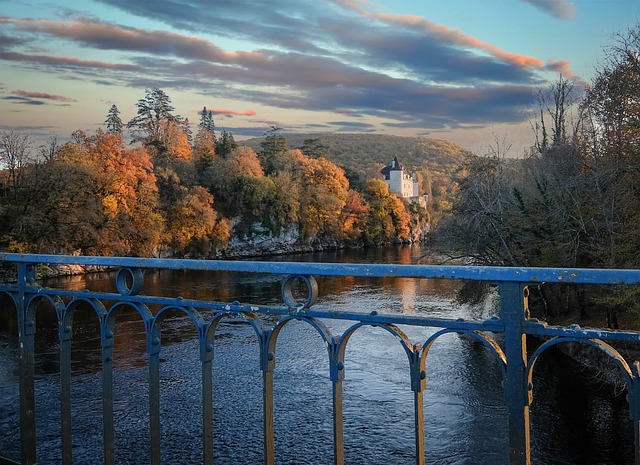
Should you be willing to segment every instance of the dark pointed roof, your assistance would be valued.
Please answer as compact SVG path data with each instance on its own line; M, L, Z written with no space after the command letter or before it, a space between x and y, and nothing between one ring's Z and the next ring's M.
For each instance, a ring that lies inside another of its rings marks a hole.
M394 158L392 162L388 165L383 168L380 172L388 181L390 174L391 171L403 171L404 167L402 166L398 160L397 156L394 156Z

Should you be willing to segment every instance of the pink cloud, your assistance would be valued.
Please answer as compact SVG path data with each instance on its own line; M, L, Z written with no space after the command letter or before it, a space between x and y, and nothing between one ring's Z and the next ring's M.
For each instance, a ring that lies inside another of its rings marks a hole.
M171 53L177 56L196 58L225 63L232 62L238 57L238 53L226 51L205 39L163 31L136 28L107 23L92 19L79 18L74 21L58 21L0 18L0 23L10 23L23 30L40 32L68 39L86 43L103 49L136 50L154 53Z
M223 109L211 109L212 114L223 115L227 115L248 116L253 116L257 113L253 110L247 110L243 112L239 112L231 110Z
M494 45L444 25L440 25L428 20L421 16L413 15L401 15L376 12L367 10L361 6L363 0L334 0L339 4L358 13L363 16L381 21L388 24L405 27L427 33L449 43L479 50L501 60L521 68L534 69L542 69L545 65L543 61L534 57L508 52Z
M14 90L13 94L25 97L39 99L44 99L65 102L76 102L77 100L68 97L46 93L40 92L32 92L20 90Z

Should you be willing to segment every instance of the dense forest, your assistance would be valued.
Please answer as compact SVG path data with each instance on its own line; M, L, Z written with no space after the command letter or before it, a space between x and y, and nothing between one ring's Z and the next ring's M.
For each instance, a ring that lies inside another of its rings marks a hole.
M344 169L351 186L357 190L361 190L366 180L379 178L381 169L397 156L399 160L408 170L416 173L420 182L421 192L429 196L430 202L428 207L431 220L435 226L441 216L450 210L451 195L456 189L456 178L462 165L475 156L458 145L448 141L436 139L374 134L294 134L286 135L290 147L297 148L310 155L320 155L335 163ZM263 142L260 138L244 140L240 144L259 150Z
M263 138L240 145L229 131L217 131L211 112L203 108L196 128L175 112L170 98L161 88L148 89L137 103L137 115L125 124L116 105L109 107L103 128L91 134L79 130L73 133L70 141L60 145L55 138L34 151L31 138L13 133L0 133L0 151L5 168L0 179L0 239L3 250L25 252L208 258L224 255L230 242L238 243L260 236L293 238L299 244L330 243L340 246L370 246L419 240L452 204L448 200L456 188L454 174L468 154L451 143L421 139L360 136L307 136L291 141L278 126L267 129ZM378 171L397 154L408 167L415 168L431 201L427 209L405 201L390 192ZM340 167L331 158L345 161Z
M498 150L491 156L471 159L459 181L459 189L452 211L441 223L435 236L443 249L463 257L471 257L476 264L507 266L535 266L601 268L640 268L640 188L640 26L626 34L617 36L614 45L606 49L607 59L601 66L592 82L586 86L562 77L545 92L540 92L535 137L529 156L511 160ZM532 290L533 312L554 322L575 311L582 321L606 312L596 324L613 328L634 326L640 309L638 288L634 286L586 290L584 286L558 286L541 286Z

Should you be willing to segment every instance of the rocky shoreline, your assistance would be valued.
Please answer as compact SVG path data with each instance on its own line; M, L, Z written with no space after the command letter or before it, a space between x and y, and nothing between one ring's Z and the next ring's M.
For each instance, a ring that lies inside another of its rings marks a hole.
M320 240L308 242L274 240L260 236L249 240L232 242L227 249L220 251L209 259L228 260L247 259L263 257L338 250L351 248L355 249L364 248L363 244L353 245L347 245L334 240ZM36 273L36 279L44 279L101 272L112 271L114 267L80 265L70 264L56 265L42 264L37 266ZM6 282L15 281L15 276L8 270L4 271L0 280ZM410 243L398 242L391 245L409 244Z

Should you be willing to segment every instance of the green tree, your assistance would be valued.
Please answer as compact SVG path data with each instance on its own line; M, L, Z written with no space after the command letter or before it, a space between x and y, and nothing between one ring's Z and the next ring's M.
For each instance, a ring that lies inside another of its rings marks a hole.
M133 119L128 122L127 127L133 131L134 141L140 141L146 146L151 146L160 152L162 149L163 131L167 121L179 122L182 119L178 116L173 115L174 108L169 97L165 92L158 88L154 88L145 90L145 97L137 101L137 114Z
M238 147L238 145L235 140L232 133L223 129L221 135L219 139L217 139L215 152L220 156L224 158L228 157L232 152L232 151Z
M200 118L198 126L199 130L203 130L209 132L215 139L215 123L213 117L212 112L207 110L206 105L200 114Z
M242 236L252 235L254 224L263 222L273 188L272 184L265 176L257 156L253 150L242 146L235 149L225 158L216 156L205 176L205 183L217 200L217 206L222 214L233 219L235 232Z
M300 148L301 152L305 155L313 158L317 158L321 156L326 157L329 152L329 146L323 143L317 138L310 138L304 140L302 145Z
M260 144L261 148L259 154L262 165L267 175L274 173L283 169L285 162L285 154L288 148L287 138L283 136L283 128L273 124L264 134L265 138Z
M193 134L190 125L189 119L185 118L182 123L183 131L184 132L186 136L187 142L191 147L194 143L193 138Z
M296 180L291 171L282 171L269 176L270 181L273 183L273 195L270 197L268 207L268 216L265 220L267 226L273 233L277 234L283 231L297 226L299 221L300 207L302 192L302 186Z
M114 103L108 111L107 116L105 123L108 132L112 134L121 134L123 129L123 123L120 117L120 111Z

